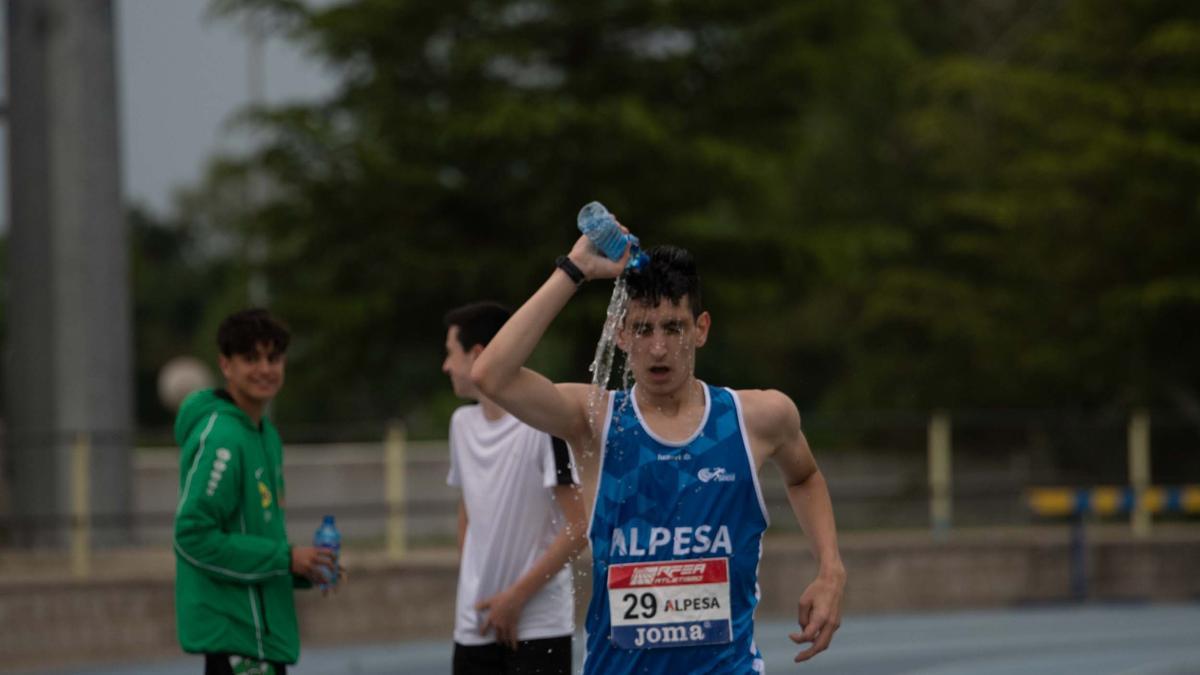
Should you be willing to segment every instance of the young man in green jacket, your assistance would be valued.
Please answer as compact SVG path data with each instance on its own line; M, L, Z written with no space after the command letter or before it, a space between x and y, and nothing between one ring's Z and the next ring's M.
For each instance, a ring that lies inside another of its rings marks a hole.
M321 548L288 546L283 505L285 490L280 436L263 413L283 384L289 332L263 309L248 309L227 317L218 328L219 363L226 387L196 391L185 399L176 415L175 438L181 448L180 470L181 490L174 526L177 631L184 652L206 655L205 675L255 674L280 675L299 658L299 635L292 588L310 586L336 564L331 553Z

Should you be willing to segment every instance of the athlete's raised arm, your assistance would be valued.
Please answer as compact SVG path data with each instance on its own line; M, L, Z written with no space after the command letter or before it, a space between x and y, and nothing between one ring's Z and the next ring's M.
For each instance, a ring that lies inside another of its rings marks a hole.
M589 439L591 435L586 408L588 384L555 384L542 375L523 366L554 319L577 290L578 284L562 269L558 267L536 292L509 319L476 360L471 371L472 380L483 394L527 424L575 444ZM579 237L567 258L586 279L614 279L622 272L629 253L616 263L596 253L586 237Z

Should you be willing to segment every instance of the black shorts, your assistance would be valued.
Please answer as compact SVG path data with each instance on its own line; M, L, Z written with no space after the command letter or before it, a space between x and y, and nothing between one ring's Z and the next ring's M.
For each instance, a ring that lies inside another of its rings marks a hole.
M210 654L205 654L205 675L234 675L238 673L268 673L272 675L286 675L286 665L274 662L258 662L254 660L227 654ZM274 669L264 669L263 666L270 666Z
M572 635L562 637L520 641L515 651L498 643L473 646L467 646L455 643L453 658L453 675L570 675L572 667Z

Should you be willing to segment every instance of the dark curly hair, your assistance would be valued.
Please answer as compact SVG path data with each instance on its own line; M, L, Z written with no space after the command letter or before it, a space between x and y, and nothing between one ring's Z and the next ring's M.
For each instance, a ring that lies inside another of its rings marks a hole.
M459 330L457 336L464 351L468 351L477 344L486 347L490 341L499 331L511 315L511 311L506 307L496 302L482 301L465 305L448 311L444 319L446 327L457 326Z
M683 248L667 245L662 245L645 250L649 260L637 269L627 269L624 273L630 300L654 306L665 298L677 306L686 295L693 318L698 316L703 312L699 276L695 260L691 253Z
M220 325L217 332L217 344L221 354L226 357L237 355L255 355L259 344L266 344L274 355L286 353L290 340L290 334L286 326L263 308L249 308L234 313L225 318Z

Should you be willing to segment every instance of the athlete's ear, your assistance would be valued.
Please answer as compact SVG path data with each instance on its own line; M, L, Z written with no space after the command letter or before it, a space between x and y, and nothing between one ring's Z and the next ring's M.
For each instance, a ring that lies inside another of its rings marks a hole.
M626 316L622 321L616 332L615 341L618 348L625 353L628 354L630 350L629 347L629 340L628 319Z
M218 354L218 363L219 369L227 381L230 376L230 371L232 364L231 358L226 356L223 354Z
M485 348L482 344L474 344L471 348L467 353L473 363L475 359L477 359Z
M696 348L702 347L706 343L709 330L711 326L711 316L707 311L703 311L696 319L697 334L696 339Z

